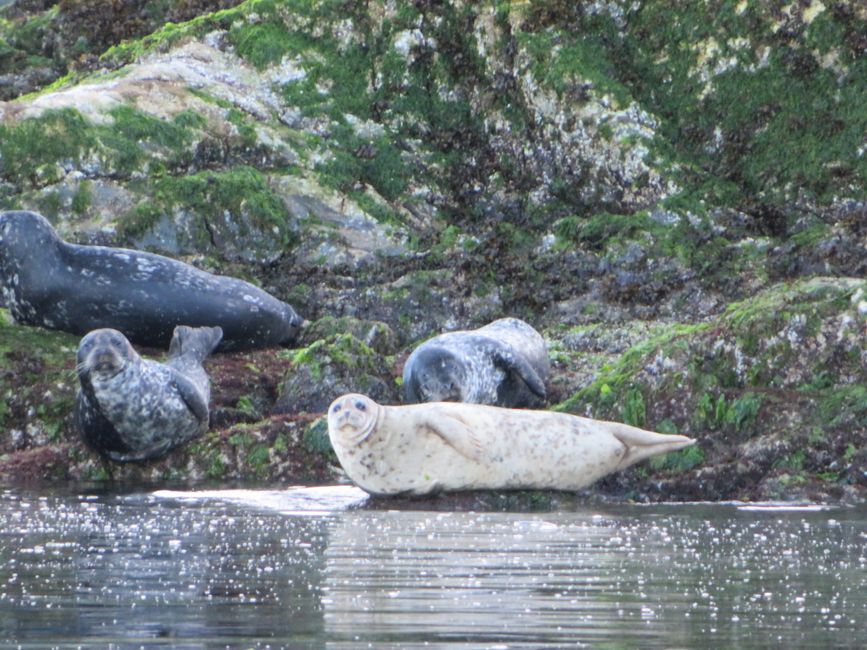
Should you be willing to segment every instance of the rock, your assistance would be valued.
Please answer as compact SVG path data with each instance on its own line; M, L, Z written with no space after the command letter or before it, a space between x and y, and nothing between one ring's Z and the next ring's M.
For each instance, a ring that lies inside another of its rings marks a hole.
M337 396L350 392L359 392L386 403L397 403L399 395L391 363L364 343L348 333L342 333L315 342L311 345L296 352L282 384L272 412L276 414L289 413L323 413Z

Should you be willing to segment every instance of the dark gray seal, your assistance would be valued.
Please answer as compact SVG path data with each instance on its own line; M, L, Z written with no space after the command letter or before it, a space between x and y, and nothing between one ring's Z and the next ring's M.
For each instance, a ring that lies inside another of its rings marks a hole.
M245 281L202 271L182 262L158 255L121 248L75 245L62 241L48 221L36 213L24 211L0 212L0 288L6 305L17 322L61 330L80 335L95 329L109 327L120 331L136 344L162 348L177 325L222 327L224 335L220 350L252 349L292 343L296 339L302 320L292 307Z
M169 346L169 358L165 364L141 358L126 338L117 330L101 329L90 332L81 340L77 354L77 370L80 386L76 401L75 420L86 444L105 457L117 462L145 461L163 456L172 449L199 436L207 430L209 419L210 381L201 363L218 346L222 333L219 327L195 328L179 326L175 330Z
M543 406L546 398L545 384L550 368L545 342L541 335L527 323L514 318L503 318L476 330L450 332L439 335L427 341L414 350L404 366L403 379L405 398L408 403L451 401L519 408Z

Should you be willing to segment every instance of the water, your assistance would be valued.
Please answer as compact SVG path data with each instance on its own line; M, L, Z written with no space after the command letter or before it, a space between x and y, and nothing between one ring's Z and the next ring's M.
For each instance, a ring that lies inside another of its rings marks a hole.
M337 648L867 648L867 509L718 505L605 506L586 504L555 512L434 512L397 501L398 510L369 509L364 493L349 486L262 491L100 493L82 494L19 489L0 491L0 647Z

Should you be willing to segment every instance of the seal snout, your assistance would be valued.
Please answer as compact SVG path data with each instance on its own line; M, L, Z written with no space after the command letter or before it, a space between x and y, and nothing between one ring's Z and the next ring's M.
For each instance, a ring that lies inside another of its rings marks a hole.
M124 363L123 358L112 348L105 346L101 346L92 349L89 353L85 354L80 364L83 370L87 373L97 373L103 375L112 375L116 374L122 370Z

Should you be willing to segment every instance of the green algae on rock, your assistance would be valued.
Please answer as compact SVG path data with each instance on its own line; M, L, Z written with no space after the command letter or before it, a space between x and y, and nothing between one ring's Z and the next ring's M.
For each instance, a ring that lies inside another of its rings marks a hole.
M628 350L619 361L557 408L594 417L627 421L643 417L651 428L666 421L680 433L698 438L703 457L696 457L697 451L681 452L683 459L669 461L669 473L680 474L700 464L702 468L679 478L686 485L702 474L713 498L750 498L762 492L747 476L759 476L769 481L783 469L792 470L791 456L796 455L803 482L830 483L826 488L836 492L864 484L867 468L861 455L840 462L847 446L865 438L861 418L867 410L864 352L867 346L867 280L817 278L774 287L752 298L730 306L720 317L697 326L678 325ZM726 477L732 483L714 482L713 471L726 466L726 462L741 463L740 478Z

